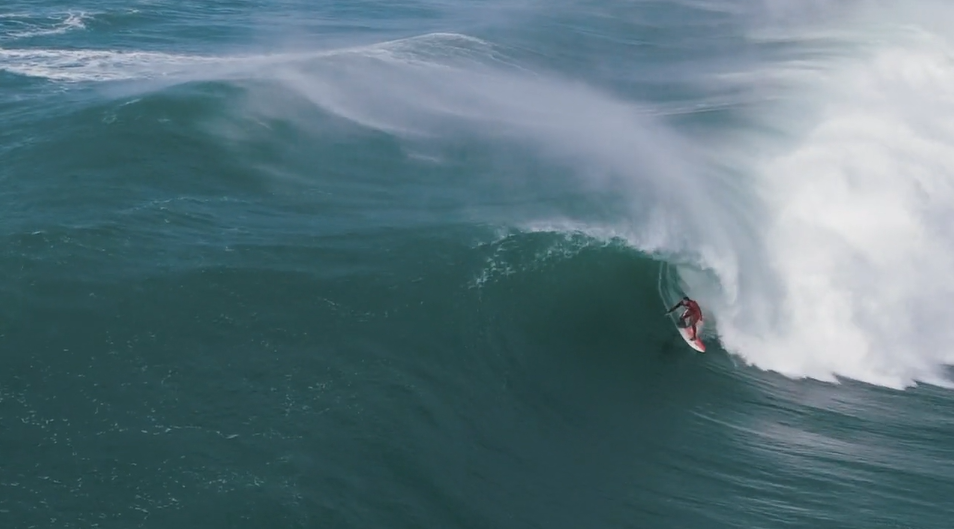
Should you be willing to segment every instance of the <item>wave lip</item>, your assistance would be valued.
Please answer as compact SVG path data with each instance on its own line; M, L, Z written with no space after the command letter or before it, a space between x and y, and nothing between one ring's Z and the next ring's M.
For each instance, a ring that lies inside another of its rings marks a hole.
M205 79L257 78L275 76L277 70L288 67L306 71L316 67L334 68L341 66L341 61L350 61L349 71L357 65L353 62L365 60L377 61L377 66L388 64L409 68L422 67L435 70L479 64L519 68L499 54L490 43L477 38L451 33L433 33L369 45L327 50L248 55L197 55L128 50L67 49L47 48L0 48L0 69L14 74L60 82L104 82L154 79L158 78ZM57 33L84 26L85 14L72 15L58 28L22 33L21 37Z

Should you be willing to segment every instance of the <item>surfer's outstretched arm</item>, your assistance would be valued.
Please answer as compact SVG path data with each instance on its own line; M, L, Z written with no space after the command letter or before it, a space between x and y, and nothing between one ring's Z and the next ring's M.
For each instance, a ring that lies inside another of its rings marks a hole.
M665 314L669 314L678 308L684 305L684 301L680 300L678 303L668 310Z

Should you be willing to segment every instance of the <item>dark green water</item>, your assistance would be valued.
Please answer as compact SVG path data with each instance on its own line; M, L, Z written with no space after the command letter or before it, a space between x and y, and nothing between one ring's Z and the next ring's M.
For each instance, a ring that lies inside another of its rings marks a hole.
M265 527L498 528L945 528L954 517L954 400L947 386L951 330L925 324L952 289L951 184L944 89L946 30L911 14L820 1L809 9L742 2L526 3L312 3L221 0L200 5L102 0L67 5L17 1L0 7L0 198L0 526L14 528L254 528ZM700 299L707 316L705 356L689 350L662 311L683 290ZM856 107L831 86L858 86ZM903 22L921 28L929 39L895 31Z

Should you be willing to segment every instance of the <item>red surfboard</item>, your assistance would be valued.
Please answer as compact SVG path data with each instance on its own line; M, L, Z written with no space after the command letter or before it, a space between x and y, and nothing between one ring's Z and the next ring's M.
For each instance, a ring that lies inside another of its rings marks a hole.
M700 337L702 333L702 329L705 321L701 319L697 322L696 329L696 337L694 340L690 339L691 329L687 327L679 327L677 323L677 328L680 334L689 346L700 353L704 353L706 348L704 343L701 341Z

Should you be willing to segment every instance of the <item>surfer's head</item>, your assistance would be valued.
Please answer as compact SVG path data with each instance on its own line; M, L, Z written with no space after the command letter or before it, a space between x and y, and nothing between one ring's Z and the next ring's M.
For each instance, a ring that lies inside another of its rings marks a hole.
M684 296L683 299L685 301L690 301L690 298L688 296Z

